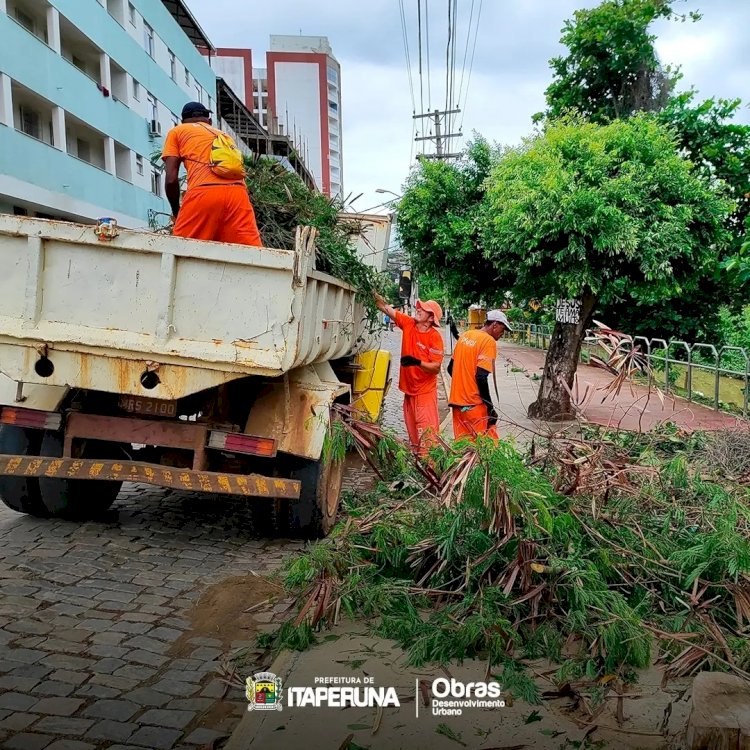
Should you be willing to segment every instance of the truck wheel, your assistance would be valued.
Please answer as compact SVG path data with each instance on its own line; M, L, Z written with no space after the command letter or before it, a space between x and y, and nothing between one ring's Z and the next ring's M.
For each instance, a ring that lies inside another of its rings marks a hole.
M317 461L300 459L299 464L290 472L290 478L301 481L300 499L289 501L289 524L291 532L311 537L327 536L334 526L339 505L344 469L344 461Z
M0 476L0 498L5 505L15 511L39 517L47 517L49 514L41 499L39 483L38 478L28 477ZM38 455L41 442L41 431L28 429L10 425L0 425L0 453L8 455Z
M49 514L58 517L73 520L83 520L95 517L108 509L119 494L122 482L116 481L40 478L39 483L42 500ZM122 457L116 445L100 441L90 441L85 446L82 457L113 458ZM60 457L63 453L63 439L61 433L47 432L42 439L40 452L41 456Z

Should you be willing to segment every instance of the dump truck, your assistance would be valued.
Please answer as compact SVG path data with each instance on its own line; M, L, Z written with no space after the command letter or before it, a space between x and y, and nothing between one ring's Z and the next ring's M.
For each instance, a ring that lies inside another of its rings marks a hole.
M5 505L24 514L82 519L94 517L113 504L124 481L248 499L253 523L262 531L286 531L306 535L325 535L333 525L339 503L343 466L323 455L336 403L352 403L354 375L376 393L383 393L382 356L373 356L366 313L350 285L317 269L314 229L299 229L294 250L253 247L192 240L156 233L120 229L106 221L96 226L0 214L0 496ZM358 356L374 368L370 378L356 362Z

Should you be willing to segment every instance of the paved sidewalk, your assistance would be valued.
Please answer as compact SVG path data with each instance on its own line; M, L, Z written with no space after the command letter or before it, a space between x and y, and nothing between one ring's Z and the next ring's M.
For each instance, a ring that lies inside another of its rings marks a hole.
M666 421L673 422L686 430L710 430L748 428L748 422L737 417L673 396L664 397L663 404L654 387L650 391L645 385L626 384L616 398L609 397L603 402L601 392L595 393L583 410L583 415L587 421L604 426L636 431L647 431ZM512 368L523 370L527 380L533 388L533 395L528 402L535 400L539 382L529 378L542 374L546 351L500 341L500 361L508 362ZM614 377L603 369L587 365L580 365L576 376L578 392L583 399L587 387L598 389L605 387ZM527 389L520 388L515 403L526 402Z

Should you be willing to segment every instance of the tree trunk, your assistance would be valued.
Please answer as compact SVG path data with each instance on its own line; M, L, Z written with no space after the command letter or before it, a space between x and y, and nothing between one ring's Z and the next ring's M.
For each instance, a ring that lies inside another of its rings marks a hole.
M548 421L561 421L574 418L574 412L571 405L570 395L563 383L572 389L584 336L593 314L596 298L593 294L587 293L582 296L579 322L575 324L556 322L546 359L537 399L529 406L528 414L530 418Z

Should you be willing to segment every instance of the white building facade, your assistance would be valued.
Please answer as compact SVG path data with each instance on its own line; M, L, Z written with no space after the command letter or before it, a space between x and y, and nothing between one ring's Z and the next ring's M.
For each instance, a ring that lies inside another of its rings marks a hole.
M256 116L261 125L273 134L283 134L289 137L312 174L319 190L328 196L343 197L342 115L341 110L341 70L326 37L271 35L270 48L265 54L265 67L253 67L259 56L248 49L218 48L211 54L211 65L218 76L224 79Z

